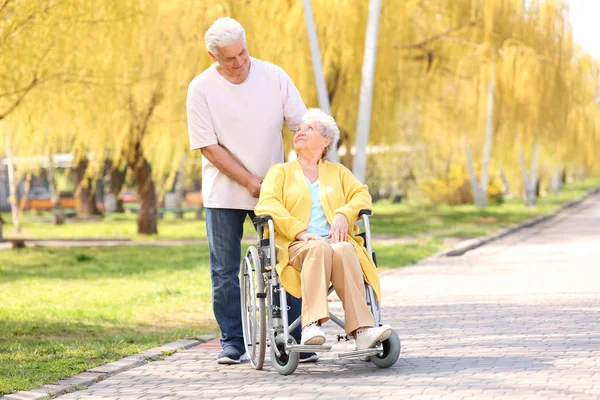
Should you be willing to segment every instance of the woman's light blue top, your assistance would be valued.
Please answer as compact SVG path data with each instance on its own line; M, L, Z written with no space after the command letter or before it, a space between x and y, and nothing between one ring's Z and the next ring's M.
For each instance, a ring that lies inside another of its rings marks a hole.
M305 178L309 187L312 200L312 204L309 223L308 225L307 232L309 233L318 235L330 241L328 237L331 227L326 218L321 202L319 194L319 182L318 178L313 184L306 176Z

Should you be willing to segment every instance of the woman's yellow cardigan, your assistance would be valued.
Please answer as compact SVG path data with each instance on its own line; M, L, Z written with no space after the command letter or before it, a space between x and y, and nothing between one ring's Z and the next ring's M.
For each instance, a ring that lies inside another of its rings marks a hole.
M295 240L297 234L307 229L310 217L312 202L309 188L298 160L282 164L277 164L270 169L263 181L259 201L255 209L256 215L271 215L275 228L275 239L277 250L277 271L284 288L295 297L301 297L301 281L299 271L288 265L289 261L288 246ZM380 283L375 264L365 248L363 238L357 235L359 227L355 224L361 209L372 209L372 203L367 186L360 183L343 164L320 161L318 167L319 191L322 207L330 225L336 213L345 215L349 223L349 234L348 241L354 245L366 280L372 287L377 298L380 299Z

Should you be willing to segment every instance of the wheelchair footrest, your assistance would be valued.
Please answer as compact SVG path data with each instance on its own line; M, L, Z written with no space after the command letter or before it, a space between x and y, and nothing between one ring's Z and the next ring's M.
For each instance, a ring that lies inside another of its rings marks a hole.
M294 353L303 352L318 352L329 351L331 350L331 346L325 345L291 345L293 346L289 346L289 351Z
M342 359L343 358L359 358L367 356L377 355L378 354L383 353L383 347L384 346L380 345L378 347L361 350L356 350L348 352L338 353L338 358Z

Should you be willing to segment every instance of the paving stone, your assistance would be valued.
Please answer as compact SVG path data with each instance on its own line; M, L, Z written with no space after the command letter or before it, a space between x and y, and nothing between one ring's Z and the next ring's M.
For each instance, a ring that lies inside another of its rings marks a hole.
M108 374L95 372L83 372L71 378L59 381L58 384L63 385L72 385L76 387L89 386L101 381L108 376Z
M6 395L0 399L21 400L42 400L49 399L52 397L46 393L39 392L33 391L21 391Z
M353 341L339 343L332 339L341 331L330 322L323 327L333 351L322 354L318 364L301 364L293 375L279 376L267 360L262 371L253 370L248 364L225 366L214 363L219 349L184 342L156 348L140 356L152 355L162 358L162 352L190 346L188 350L177 353L160 361L145 363L117 374L87 389L61 396L59 400L92 399L110 399L129 396L143 399L168 398L317 398L322 399L355 398L450 399L600 399L600 309L600 196L596 195L538 224L517 231L456 257L426 260L415 266L382 272L383 321L394 326L402 342L402 356L392 368L380 369L370 363L337 359L336 354L352 348ZM99 373L111 374L119 370L118 364L94 369ZM340 303L330 303L331 309L341 313Z
M103 365L89 370L89 372L104 373L109 375L113 375L120 372L142 365L146 363L146 358L142 356L137 355L135 356L126 357L120 360Z

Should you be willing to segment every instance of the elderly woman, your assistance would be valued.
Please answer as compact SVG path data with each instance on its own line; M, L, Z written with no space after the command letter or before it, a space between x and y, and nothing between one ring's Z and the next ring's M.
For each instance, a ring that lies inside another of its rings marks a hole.
M291 295L302 298L302 335L301 344L312 345L323 344L326 339L320 326L329 319L327 296L328 286L332 284L344 307L346 333L356 338L356 348L360 350L375 346L376 342L385 340L393 333L390 326L373 327L374 319L366 300L364 285L365 280L371 285L376 296L380 298L380 284L374 263L363 245L363 239L356 235L359 228L355 225L361 209L371 209L372 203L367 187L359 182L342 164L328 162L325 158L339 138L339 130L333 118L318 109L309 109L302 119L302 123L293 138L294 148L298 155L297 160L273 166L264 179L258 204L255 209L256 215L269 214L273 219L276 233L275 240L278 252L277 270L284 287Z

